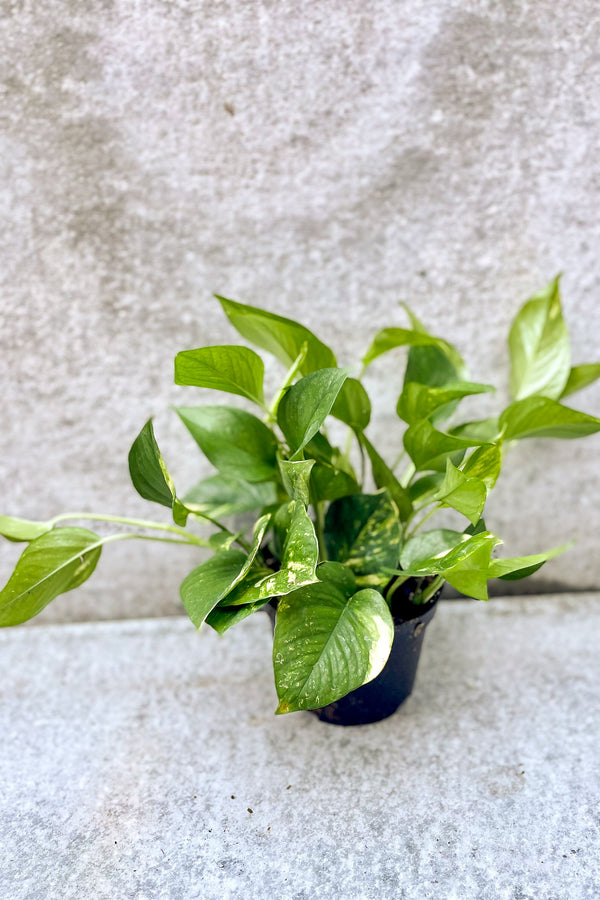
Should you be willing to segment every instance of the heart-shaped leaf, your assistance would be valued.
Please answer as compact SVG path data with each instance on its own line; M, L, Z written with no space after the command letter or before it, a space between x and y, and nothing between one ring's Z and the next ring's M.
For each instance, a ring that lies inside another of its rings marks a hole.
M510 385L513 398L519 400L535 394L555 399L560 397L566 385L570 370L570 344L567 328L562 315L559 287L559 276L540 293L531 298L521 309L513 321L509 335L511 363Z
M217 296L228 319L240 334L252 343L272 353L286 365L290 367L300 354L305 343L307 347L306 357L300 366L301 373L306 374L320 369L335 367L337 363L333 352L310 331L302 325L290 319L250 306Z
M200 348L181 352L175 357L175 384L188 385L219 390L243 396L263 407L264 403L263 385L264 367L262 359L253 351L245 347L233 345Z
M276 688L279 700L278 714L304 709L319 708L338 699L376 677L387 661L393 640L393 622L388 606L380 593L372 589L364 589L350 596L332 582L311 585L282 598L278 605L274 638L273 655Z
M290 446L292 458L300 453L319 430L325 419L330 412L334 402L348 374L346 369L329 368L310 373L289 388L279 403L277 414L277 421Z
M541 437L551 438L574 439L592 434L600 430L600 419L562 405L556 401L545 397L530 397L510 404L500 416L500 425L504 430L504 440L510 440Z
M24 550L8 582L0 594L0 626L18 625L34 617L57 596L80 586L93 572L100 556L103 540L97 535L85 529L69 527L62 527L47 532L33 540Z
M487 492L485 484L479 478L467 476L447 459L446 464L446 471L444 480L435 496L436 500L440 501L443 505L453 508L466 517L475 525L479 520L487 498Z
M278 479L278 472L276 458L277 443L275 437L268 427L253 415L243 410L226 406L202 406L200 407L179 407L177 411L183 422L210 462L224 475L230 475L253 483Z
M392 502L388 492L384 490L374 495L358 494L342 498L332 503L327 512L325 526L325 538L329 557L333 560L345 563L358 575L380 574L382 567L392 567L397 564L399 553L401 530L397 511Z

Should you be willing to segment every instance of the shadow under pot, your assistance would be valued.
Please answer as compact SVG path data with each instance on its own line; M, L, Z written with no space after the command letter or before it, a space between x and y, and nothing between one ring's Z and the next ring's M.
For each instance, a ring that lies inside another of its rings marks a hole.
M345 726L375 723L392 715L412 692L426 627L434 616L441 589L433 597L429 603L417 606L411 602L415 587L414 580L410 579L401 586L404 590L398 590L392 604L392 614L394 622L394 637L390 654L385 666L376 678L338 700L318 709L309 710L323 722ZM265 608L274 627L278 600L274 598Z

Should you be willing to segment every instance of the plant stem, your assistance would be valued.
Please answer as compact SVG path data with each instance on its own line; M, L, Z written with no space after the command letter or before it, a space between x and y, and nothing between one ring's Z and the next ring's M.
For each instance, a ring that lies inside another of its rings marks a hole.
M286 389L290 386L300 367L305 360L308 348L308 344L304 343L300 352L289 369L280 387L274 397L270 405L266 411L265 421L275 422L276 418L275 414L281 399Z
M391 467L391 471L394 472L406 454L406 451L403 449L398 455L396 459L393 463Z
M400 575L394 581L390 587L387 593L387 601L389 605L393 596L397 589L406 581L412 576L408 575Z
M444 575L438 574L430 584L419 594L417 596L413 602L420 604L426 604L445 582Z
M78 512L65 513L55 517L51 520L53 524L70 519L80 519L98 521L103 521L152 529L159 530L176 534L185 538L185 543L195 544L199 546L210 547L209 541L192 534L179 526L171 525L133 518L116 516L105 514ZM136 534L128 534L129 537L144 537L144 536ZM155 540L170 540L166 538L155 538ZM112 537L118 538L120 536L116 535Z
M405 541L414 535L422 526L441 506L441 504L436 504L438 505L433 506L410 531L406 533L405 537Z
M328 557L324 535L325 523L325 517L324 502L314 501L313 505L315 512L315 528L319 549L319 557L321 562L326 561Z
M399 480L402 487L407 488L412 478L416 471L415 465L411 461Z

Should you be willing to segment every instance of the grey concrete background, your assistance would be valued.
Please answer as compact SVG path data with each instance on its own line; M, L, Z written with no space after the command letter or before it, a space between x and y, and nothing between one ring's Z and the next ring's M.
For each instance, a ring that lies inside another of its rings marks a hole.
M0 162L0 362L2 390L0 456L1 512L43 518L69 508L148 515L153 513L129 488L126 459L130 443L149 414L157 413L157 433L179 483L190 483L206 471L175 417L162 411L171 404L195 402L193 391L172 387L172 358L179 348L236 340L210 296L213 290L304 320L347 360L356 360L377 327L404 322L395 301L404 297L433 329L459 344L476 379L507 381L506 332L518 304L562 269L565 306L576 363L600 359L598 238L600 197L599 20L594 2L577 0L558 11L551 2L334 2L328 3L76 2L0 2L1 139ZM532 552L578 535L577 549L543 569L529 588L598 588L600 580L595 496L599 438L572 443L524 444L514 452L490 507L489 525L505 538L507 552ZM80 592L58 599L44 618L165 614L178 609L178 583L197 558L183 549L129 544L110 549L94 577ZM372 433L391 454L399 438L392 411L399 382L374 365L371 383L382 415ZM594 386L572 402L598 414L600 391ZM7 577L18 548L1 546L0 575Z
M208 628L198 636L190 622L176 619L48 626L0 631L0 845L0 895L11 900L238 900L398 900L597 900L600 893L598 843L600 658L596 649L600 612L597 595L560 595L474 605L468 601L441 605L427 631L414 692L394 716L373 725L345 729L319 722L309 712L275 717L270 628L264 612L240 623L223 642Z

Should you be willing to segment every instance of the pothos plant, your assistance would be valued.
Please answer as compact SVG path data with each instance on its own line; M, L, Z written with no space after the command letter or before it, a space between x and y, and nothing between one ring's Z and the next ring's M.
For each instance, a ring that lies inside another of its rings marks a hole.
M269 401L264 400L262 358L248 346L231 345L185 350L175 357L175 383L239 395L253 405L254 413L232 405L182 406L176 412L216 472L180 497L155 440L152 421L146 423L130 449L129 466L134 486L143 498L172 509L173 524L97 514L67 513L42 522L0 516L0 533L10 540L29 542L0 596L0 625L17 625L37 615L55 596L79 586L93 573L105 543L134 538L190 544L213 551L182 581L180 598L196 628L206 622L221 634L269 603L277 606L273 659L279 713L325 706L376 677L388 658L394 634L394 599L405 580L414 578L413 605L429 604L444 581L470 597L486 600L489 578L524 578L566 547L517 558L495 558L499 538L488 530L482 518L487 497L497 481L506 447L525 438L578 438L600 430L600 419L563 405L562 399L600 377L600 364L571 366L568 332L562 315L558 278L521 308L509 333L511 403L496 417L456 423L455 411L463 398L495 390L491 385L469 381L462 357L444 338L433 336L406 306L408 327L387 327L376 334L364 355L359 375L337 365L333 351L303 325L270 312L217 297L231 324L246 341L273 355L288 368L280 387ZM395 350L409 348L398 406L397 460L385 460L369 438L371 403L361 378L382 355L393 354L388 379L398 372ZM105 536L63 523L80 519L108 521L135 528ZM348 428L345 449L336 448L326 428L331 416ZM434 527L433 515L450 507L458 523L453 527ZM253 512L258 516L250 529L236 529L239 515ZM208 524L212 533L203 537L185 527L193 520Z

